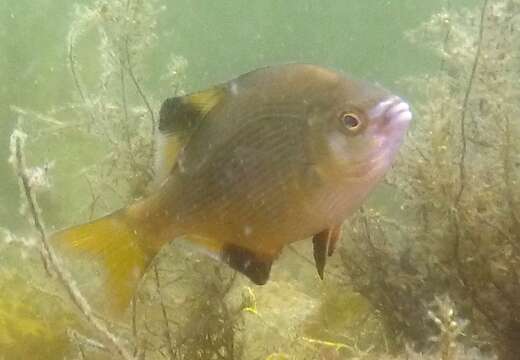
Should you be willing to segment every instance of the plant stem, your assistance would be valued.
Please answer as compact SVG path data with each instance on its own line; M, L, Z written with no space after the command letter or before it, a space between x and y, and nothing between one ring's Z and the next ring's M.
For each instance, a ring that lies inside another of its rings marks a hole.
M484 0L481 13L478 38L476 51L469 79L468 85L465 92L460 120L461 152L459 162L459 188L455 200L455 207L458 207L465 188L466 172L466 166L465 164L467 148L466 127L466 117L468 109L469 101L481 53L484 31L485 16L487 11L488 0Z
M100 319L95 316L93 311L86 299L77 287L67 272L62 266L58 258L50 244L43 221L42 221L36 199L32 190L29 179L26 172L25 157L23 151L22 140L20 136L14 133L13 138L15 149L15 167L19 178L21 182L24 194L35 226L40 235L40 239L49 262L53 267L57 275L58 279L65 289L73 303L74 303L92 326L100 333L111 346L123 359L127 360L134 359L121 343L120 339L110 331L107 327Z
M94 123L96 122L96 118L91 108L91 101L87 96L81 85L81 82L79 78L79 75L76 68L76 63L74 57L74 45L75 37L72 31L69 35L68 58L69 66L75 87L81 99L84 104L87 113L92 122Z
M148 111L152 125L152 136L155 137L156 126L156 122L154 112L146 96L135 75L131 61L130 54L128 46L128 40L126 37L125 42L125 54L126 58L127 70L134 85L138 93L146 107Z

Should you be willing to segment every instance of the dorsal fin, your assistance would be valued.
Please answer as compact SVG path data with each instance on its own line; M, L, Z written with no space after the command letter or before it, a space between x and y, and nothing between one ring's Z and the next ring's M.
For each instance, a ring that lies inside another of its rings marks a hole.
M226 93L226 88L223 84L209 89L184 96L169 98L163 102L160 112L159 129L156 146L155 171L156 177L154 183L155 186L159 185L167 177L176 161L180 152L188 142L190 138L210 111L222 100Z

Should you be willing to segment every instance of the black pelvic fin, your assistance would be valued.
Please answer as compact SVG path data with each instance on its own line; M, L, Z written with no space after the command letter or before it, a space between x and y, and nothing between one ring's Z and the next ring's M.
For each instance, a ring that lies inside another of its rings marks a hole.
M335 249L338 242L342 235L342 231L341 226L335 226L320 232L313 237L313 252L316 266L318 274L323 281L324 275L324 270L326 263L327 256L331 256Z
M223 260L232 268L240 272L246 276L257 285L263 285L268 281L273 260L271 259L263 259L249 250L235 245L226 245L223 250Z
M313 253L315 261L316 268L319 276L323 281L324 277L324 270L328 253L329 241L330 234L328 230L326 230L314 235L313 240Z

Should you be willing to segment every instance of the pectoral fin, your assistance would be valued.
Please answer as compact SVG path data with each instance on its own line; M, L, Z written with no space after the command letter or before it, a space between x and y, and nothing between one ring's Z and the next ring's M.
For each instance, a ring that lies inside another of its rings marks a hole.
M319 276L323 281L324 275L324 270L326 263L327 256L331 256L335 249L338 241L341 237L341 225L340 225L327 229L313 236L313 252L317 271Z

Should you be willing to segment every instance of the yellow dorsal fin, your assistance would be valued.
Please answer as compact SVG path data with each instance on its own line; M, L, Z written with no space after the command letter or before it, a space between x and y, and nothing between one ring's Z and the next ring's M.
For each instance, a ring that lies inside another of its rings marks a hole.
M223 99L226 93L226 88L223 84L209 89L184 96L169 98L164 101L160 111L159 130L156 148L157 150L155 163L156 177L154 184L159 185L167 177L176 161L179 154L182 149L188 142L190 138L210 111Z

